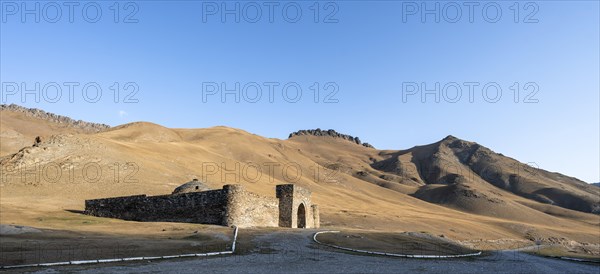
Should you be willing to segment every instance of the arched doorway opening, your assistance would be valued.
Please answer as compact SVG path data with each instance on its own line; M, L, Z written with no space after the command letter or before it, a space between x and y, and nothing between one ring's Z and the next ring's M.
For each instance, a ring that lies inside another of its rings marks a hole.
M306 212L305 207L303 203L301 203L298 208L297 215L297 227L300 228L305 228L306 226Z

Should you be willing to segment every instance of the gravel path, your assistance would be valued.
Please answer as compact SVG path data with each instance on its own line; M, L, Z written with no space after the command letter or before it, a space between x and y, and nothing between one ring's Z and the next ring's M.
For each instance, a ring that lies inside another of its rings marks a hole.
M600 264L588 264L551 259L529 255L515 251L504 251L496 252L491 255L471 259L425 260L356 255L342 252L315 244L312 240L312 231L273 233L255 238L257 246L268 246L269 249L257 250L249 255L240 255L212 258L203 258L136 263L117 265L70 266L41 269L37 269L39 273L73 272L82 273L204 273L279 273L287 272L298 273L402 273L406 272L431 273L567 273L600 273Z

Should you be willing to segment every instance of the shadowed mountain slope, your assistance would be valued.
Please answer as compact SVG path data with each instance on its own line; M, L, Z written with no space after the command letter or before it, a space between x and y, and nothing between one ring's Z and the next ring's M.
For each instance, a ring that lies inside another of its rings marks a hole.
M312 190L314 202L320 205L323 227L347 227L388 231L426 231L458 239L528 239L537 238L569 240L599 244L598 230L600 223L598 208L600 189L570 177L538 169L496 153L480 145L449 136L438 142L403 150L379 150L366 146L345 134L293 134L286 140L266 138L237 129L222 127L198 129L172 129L146 122L127 124L91 134L59 130L53 131L53 122L37 119L33 122L46 126L48 136L33 145L24 137L20 137L26 145L13 153L0 158L3 173L0 212L2 222L53 228L65 224L44 222L43 216L61 216L75 218L64 210L82 210L85 199L142 194L168 194L183 183L197 177L206 188L219 188L225 184L238 183L259 194L273 196L275 185L285 182L297 184ZM31 118L2 110L2 131L21 131L19 120L27 121ZM22 170L36 170L24 174Z

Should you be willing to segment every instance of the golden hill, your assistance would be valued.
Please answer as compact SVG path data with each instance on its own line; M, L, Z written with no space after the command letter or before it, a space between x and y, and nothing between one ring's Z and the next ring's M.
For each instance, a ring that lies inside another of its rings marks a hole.
M0 156L11 154L26 146L33 144L36 137L39 136L44 137L56 134L85 133L96 133L109 128L108 125L87 122L79 120L74 120L68 117L49 113L39 109L31 109L12 104L13 105L0 105Z
M295 183L312 190L314 202L320 205L322 225L326 227L341 227L385 231L422 231L459 240L485 239L490 240L508 239L517 240L550 239L554 241L600 244L599 188L590 186L574 178L533 168L474 143L461 140L450 136L436 143L397 151L382 151L342 138L329 136L295 135L286 140L266 138L237 129L222 127L199 129L172 129L145 122L128 124L95 133L56 129L51 122L25 117L4 109L1 113L2 132L21 132L17 138L1 151L12 151L17 144L24 144L23 148L1 158L2 182L0 197L0 223L75 230L114 231L128 222L118 220L111 226L82 225L77 222L79 214L70 211L83 209L85 199L142 194L167 194L184 182L196 177L212 188L220 188L223 184L238 183L257 193L272 196L275 185L284 182ZM28 137L37 134L46 136L33 147Z

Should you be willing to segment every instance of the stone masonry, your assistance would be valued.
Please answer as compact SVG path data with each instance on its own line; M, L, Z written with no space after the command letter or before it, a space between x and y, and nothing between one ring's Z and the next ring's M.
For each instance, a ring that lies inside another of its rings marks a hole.
M93 216L115 218L134 221L175 222L182 222L244 227L279 227L302 228L319 228L319 208L311 203L311 191L293 184L276 185L276 197L265 197L248 191L241 185L225 185L222 189L153 196L140 195L121 197L86 200L84 213Z

